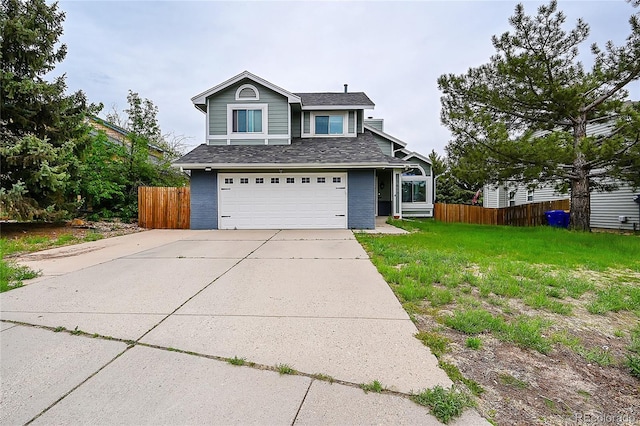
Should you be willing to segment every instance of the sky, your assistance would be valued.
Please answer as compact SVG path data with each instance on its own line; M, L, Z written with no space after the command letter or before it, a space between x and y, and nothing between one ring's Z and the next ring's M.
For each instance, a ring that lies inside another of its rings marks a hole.
M437 86L438 76L450 73L459 74L487 62L494 51L490 37L509 30L508 18L513 15L517 1L299 1L295 2L271 1L61 1L58 5L66 14L62 42L68 46L67 58L51 74L66 74L68 91L83 90L91 103L104 103L103 116L113 108L125 110L128 89L152 101L159 109L158 119L162 132L185 136L189 149L205 142L205 115L194 108L190 98L246 70L292 92L341 92L346 82L350 91L364 91L377 106L364 115L384 119L384 130L408 144L408 149L427 155L432 149L442 154L451 134L440 122L440 93ZM595 41L602 46L608 40L621 45L630 32L629 17L639 11L623 0L589 1L559 0L559 7L567 16L567 29L572 28L579 17L591 25L591 38L584 44L585 64L589 61L588 46ZM535 14L540 2L524 1L526 14ZM640 81L629 87L632 99L640 99Z

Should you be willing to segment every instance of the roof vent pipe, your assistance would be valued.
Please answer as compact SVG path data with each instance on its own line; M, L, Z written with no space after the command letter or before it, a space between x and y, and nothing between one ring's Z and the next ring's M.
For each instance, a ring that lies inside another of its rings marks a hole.
M348 84L344 84L344 93L348 93Z

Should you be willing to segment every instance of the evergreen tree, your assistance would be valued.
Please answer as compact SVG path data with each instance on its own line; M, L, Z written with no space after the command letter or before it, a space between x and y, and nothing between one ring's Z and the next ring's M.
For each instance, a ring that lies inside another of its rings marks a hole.
M64 13L59 10L57 2L49 5L43 0L2 0L0 14L0 34L2 34L0 51L2 66L0 73L0 108L3 131L0 135L0 170L1 196L11 193L15 202L18 192L24 199L24 204L33 207L22 211L25 219L42 214L44 208L58 208L71 199L76 188L79 164L78 155L86 148L88 141L88 128L83 122L87 108L85 95L80 91L70 95L65 95L66 85L64 74L49 82L43 77L66 57L66 45L57 43L63 31Z
M468 182L485 183L519 182L527 185L555 184L560 188L571 189L571 228L581 230L590 230L590 193L594 190L612 190L612 178L640 185L640 103L628 102L625 87L640 77L640 18L637 13L630 18L631 31L624 45L618 47L609 41L602 51L595 43L591 48L594 63L588 71L578 59L578 48L589 36L589 26L580 19L568 33L563 28L565 17L555 1L539 7L537 16L527 16L521 3L509 21L514 30L492 38L496 52L487 64L471 69L464 75L442 75L438 81L442 96L442 121L452 131L453 139L447 147L448 156L455 166L454 174ZM587 125L609 122L609 130L600 134L587 135Z

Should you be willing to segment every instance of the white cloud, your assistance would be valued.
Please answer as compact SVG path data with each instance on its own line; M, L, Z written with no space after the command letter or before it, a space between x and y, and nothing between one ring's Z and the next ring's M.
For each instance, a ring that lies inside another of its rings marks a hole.
M246 69L292 92L341 91L345 82L351 91L365 91L376 104L376 109L366 114L385 119L385 130L408 143L409 148L427 154L433 149L442 153L450 134L440 123L440 96L436 81L443 73L461 73L472 67L487 62L492 53L491 36L509 30L507 19L512 15L516 2L498 1L416 2L77 2L61 1L60 6L66 13L64 41L68 46L68 57L53 74L66 72L69 90L84 90L91 101L125 108L128 88L151 100L158 106L161 129L191 137L194 145L204 141L204 115L193 107L190 98ZM566 12L568 25L573 25L578 17L584 17L593 30L591 40L602 44L609 38L621 44L629 30L627 21L633 10L627 3L620 1L559 1L560 8ZM540 2L526 1L527 13L533 13ZM640 99L640 84L631 88L634 99Z

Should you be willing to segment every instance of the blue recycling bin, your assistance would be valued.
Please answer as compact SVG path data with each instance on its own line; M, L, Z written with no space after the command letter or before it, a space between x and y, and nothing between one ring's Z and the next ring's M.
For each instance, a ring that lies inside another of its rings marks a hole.
M569 212L562 210L551 210L544 213L546 217L549 225L553 227L568 228L569 224L570 216Z

